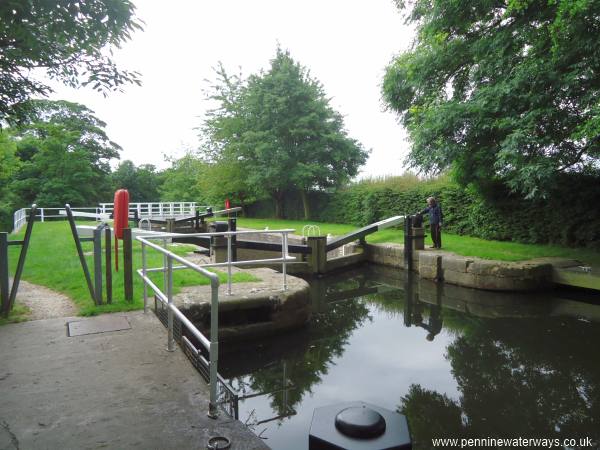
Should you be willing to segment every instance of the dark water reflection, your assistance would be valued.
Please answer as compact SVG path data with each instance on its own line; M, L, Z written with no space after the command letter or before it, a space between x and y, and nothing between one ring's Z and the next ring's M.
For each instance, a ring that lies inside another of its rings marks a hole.
M589 438L600 443L600 361L597 348L600 341L600 298L571 298L573 294L554 292L538 296L500 295L410 279L401 271L370 267L338 277L312 281L314 318L305 330L239 346L224 346L220 361L220 373L247 398L239 402L239 416L274 449L307 449L308 433L314 408L346 401L361 400L406 413L417 449L431 449L431 438L449 437L556 438Z

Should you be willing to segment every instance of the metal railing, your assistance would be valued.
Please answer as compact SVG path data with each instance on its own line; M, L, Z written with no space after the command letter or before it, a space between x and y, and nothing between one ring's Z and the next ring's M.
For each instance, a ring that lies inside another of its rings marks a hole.
M199 267L207 268L218 267L227 267L227 273L228 277L227 286L227 295L231 295L232 281L232 266L254 266L258 264L277 265L281 264L282 268L282 286L284 291L287 290L287 264L295 262L296 258L289 255L289 240L288 235L294 232L294 229L282 229L280 230L255 230L233 231L206 233L193 233L189 234L177 233L163 233L151 236L145 236L144 239L156 239L165 240L178 237L192 238L195 237L223 237L227 239L227 261L219 263L213 263L203 264ZM281 250L282 256L279 258L269 258L252 260L234 261L232 257L233 251L233 238L242 235L256 235L259 234L281 234ZM164 272L164 267L160 268L147 269L147 273L158 272ZM185 269L185 266L174 266L173 270ZM135 239L141 240L141 236Z
M137 203L130 203L129 208L130 212L137 212L139 217L156 217L173 216L190 215L194 214L197 208L204 208L195 202L139 202ZM114 203L99 203L100 207L102 213L111 213L114 207Z
M209 409L208 416L215 419L218 415L218 399L217 384L226 384L218 373L218 338L219 282L218 275L205 269L209 267L222 267L227 266L227 294L231 296L232 270L232 265L282 264L283 290L287 290L287 282L286 265L296 259L289 256L288 247L288 234L295 231L292 229L268 231L245 231L186 234L184 236L200 236L225 237L227 241L227 261L222 263L212 263L199 265L191 262L167 249L167 241L174 237L183 236L177 233L167 233L149 236L139 236L135 238L142 244L142 268L137 271L143 282L144 313L148 313L148 286L152 289L158 301L167 308L167 318L168 338L167 347L168 351L174 351L174 317L185 327L208 353L208 361L181 332L180 341L186 353L191 351L193 358L202 365L203 370L208 369L210 390ZM210 280L211 287L210 340L177 308L173 301L173 271L184 269L191 269ZM260 234L277 233L282 235L282 258L270 258L258 260L232 261L232 238L241 234ZM147 268L147 246L163 254L163 267ZM163 291L148 275L157 272L163 272ZM162 246L150 241L157 240L162 241ZM173 261L181 264L174 266Z
M303 226L302 231L302 235L304 238L312 236L321 236L321 231L319 225L314 225L308 224Z
M66 218L64 214L60 214L60 210L64 211L64 207L57 207L45 208L39 207L36 209L35 220L43 222L47 219L54 219L58 218L62 219ZM13 233L18 232L26 222L31 208L21 208L13 213ZM72 210L82 212L91 212L96 214L100 213L100 207L73 207Z
M209 409L208 416L215 419L218 415L217 406L217 376L218 354L218 292L219 280L217 275L173 253L166 249L166 238L162 247L142 237L135 238L142 243L142 268L137 271L143 280L144 312L147 312L148 286L154 291L155 295L168 309L168 338L167 347L168 351L174 351L174 345L173 320L175 315L209 353L209 359L208 364L210 375L209 383L210 387ZM206 338L173 303L173 260L181 263L183 267L191 269L210 280L211 288L211 340ZM166 294L148 277L146 254L146 247L152 248L163 254L166 267L161 268L164 272L164 287Z

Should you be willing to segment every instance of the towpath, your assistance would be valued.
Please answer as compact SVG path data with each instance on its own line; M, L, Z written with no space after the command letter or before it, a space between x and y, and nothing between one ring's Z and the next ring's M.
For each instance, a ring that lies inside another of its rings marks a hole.
M152 313L132 312L88 318L79 317L43 319L0 327L0 449L90 449L94 448L187 449L204 449L210 436L226 436L232 441L231 449L260 449L268 447L239 422L222 415L216 420L207 418L209 388L179 349L172 353L166 351L166 331ZM67 322L77 321L82 329L103 326L113 319L131 328L72 337L67 336Z

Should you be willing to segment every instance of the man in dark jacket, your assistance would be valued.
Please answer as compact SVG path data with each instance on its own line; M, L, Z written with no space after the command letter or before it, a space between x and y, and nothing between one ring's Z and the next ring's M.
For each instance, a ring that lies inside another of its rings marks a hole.
M429 218L430 228L433 245L431 248L441 248L441 230L443 222L443 215L441 207L437 202L434 197L429 197L427 200L428 207L423 210L418 214L422 214L429 213Z

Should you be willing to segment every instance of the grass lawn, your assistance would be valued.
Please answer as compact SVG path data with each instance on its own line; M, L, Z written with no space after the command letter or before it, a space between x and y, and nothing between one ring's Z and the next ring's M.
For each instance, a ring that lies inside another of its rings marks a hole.
M54 221L56 222L35 223L23 273L23 279L35 284L44 286L67 295L78 305L81 315L92 315L109 312L134 310L143 308L143 287L141 279L135 271L141 267L141 244L135 241L133 246L134 284L134 299L131 303L124 300L122 247L119 251L120 263L118 273L114 271L114 247L113 251L113 303L96 306L90 296L71 232L67 221ZM175 294L185 286L209 284L209 280L191 270L179 270L174 272L173 284ZM153 249L147 249L148 267L162 267L163 256ZM9 246L10 273L14 274L21 246ZM93 280L92 242L83 242L82 245ZM188 245L176 244L168 248L179 255L185 255L196 247ZM21 321L26 317L26 311L22 308L15 308L9 317L9 321ZM257 281L256 277L246 273L235 273L233 282ZM154 273L150 276L156 284L162 288L162 273ZM21 239L24 233L25 227L16 235L9 236L11 240ZM218 274L222 283L226 282L226 272L213 271ZM104 291L103 296L106 302L106 296ZM93 222L85 222L89 225Z
M0 326L9 323L16 323L20 322L27 321L30 311L25 305L15 304L8 318L4 318L3 315L0 315Z
M493 241L467 236L463 236L446 233L442 233L442 241L443 249L460 255L507 261L518 261L541 257L562 257L576 259L594 266L600 266L600 252L578 248L571 248L549 245L526 244L502 241ZM303 225L314 224L319 226L322 234L342 235L358 228L354 225L322 223L311 221L300 221L269 219L239 218L238 227L263 229L267 226L272 229L294 228L297 234L301 234ZM367 236L367 241L371 243L403 243L403 229L389 228ZM432 245L429 235L426 239L426 246Z

